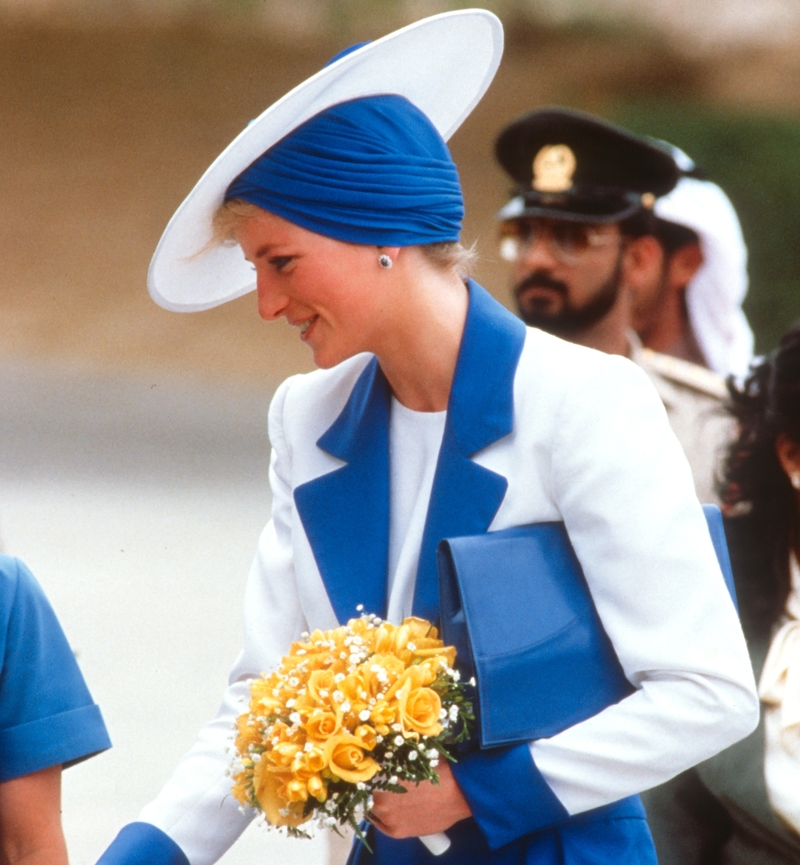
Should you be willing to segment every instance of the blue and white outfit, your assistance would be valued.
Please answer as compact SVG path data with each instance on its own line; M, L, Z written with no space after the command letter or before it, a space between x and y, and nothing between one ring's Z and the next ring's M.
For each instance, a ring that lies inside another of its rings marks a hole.
M211 865L227 850L255 815L241 812L230 792L228 747L235 720L249 696L249 680L276 665L303 631L332 628L354 616L359 605L377 615L438 617L437 544L441 539L554 520L564 520L601 619L635 693L550 739L464 756L452 770L475 816L447 829L453 846L436 861L417 838L398 841L374 831L374 854L357 844L351 859L357 865L450 865L562 865L655 865L655 853L637 792L659 784L750 732L758 720L758 703L746 646L694 491L691 473L652 384L631 362L567 343L524 325L475 283L469 282L469 306L440 442L413 470L419 484L396 483L405 443L389 440L410 419L392 417L392 393L375 356L359 353L333 368L290 378L279 387L270 408L272 518L261 537L245 595L245 642L220 709L160 794L118 837L100 861L105 865ZM456 240L459 234L462 202L457 175L443 139L422 112L403 98L383 95L334 105L294 131L228 183L228 197L242 198L320 234L355 244L398 246ZM180 209L153 259L151 293L170 308L202 308L192 293L200 275L198 259L162 254L182 228ZM182 207L211 200L207 186L216 182L214 165ZM222 301L231 296L223 282L208 279L208 290ZM418 541L390 536L400 524L417 532ZM436 442L441 426L433 419L427 440ZM456 58L470 53L459 40L452 45ZM171 285L184 268L183 286ZM493 578L502 591L502 567Z
M448 829L453 847L436 861L417 839L397 841L376 833L375 855L358 849L354 862L407 863L655 863L649 832L636 793L664 781L750 732L757 721L758 709L746 647L715 556L688 467L653 388L630 361L572 345L534 329L527 329L474 282L470 287L470 305L431 494L416 573L395 573L393 584L413 582L413 613L437 619L436 543L444 538L563 518L584 569L594 602L635 694L548 740L466 756L452 769L476 817ZM332 628L356 614L357 604L381 614L386 612L390 513L389 458L390 390L374 357L361 354L332 369L290 378L279 388L270 410L272 519L262 535L245 594L245 647L231 674L231 684L219 712L162 792L107 852L104 864L145 862L129 852L148 842L150 865L211 865L239 835L253 815L242 815L230 794L226 746L251 678L275 666L301 631Z
M58 765L71 765L109 748L111 744L98 706L94 703L61 627L39 584L21 561L10 556L0 554L0 783Z

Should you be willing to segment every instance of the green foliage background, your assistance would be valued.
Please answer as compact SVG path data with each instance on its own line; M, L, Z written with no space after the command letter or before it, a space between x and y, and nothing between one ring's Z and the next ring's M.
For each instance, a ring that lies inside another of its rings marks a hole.
M744 307L756 335L756 351L765 352L774 348L783 332L800 318L800 121L789 118L756 116L730 113L670 101L666 102L637 102L618 105L611 115L614 120L635 131L665 139L681 147L727 192L739 214L749 251L750 288Z

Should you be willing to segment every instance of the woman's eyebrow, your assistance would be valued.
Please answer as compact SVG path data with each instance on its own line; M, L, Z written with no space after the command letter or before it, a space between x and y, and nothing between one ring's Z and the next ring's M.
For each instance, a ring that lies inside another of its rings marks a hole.
M255 258L259 258L263 257L269 253L274 246L273 244L266 243L257 249L254 255Z

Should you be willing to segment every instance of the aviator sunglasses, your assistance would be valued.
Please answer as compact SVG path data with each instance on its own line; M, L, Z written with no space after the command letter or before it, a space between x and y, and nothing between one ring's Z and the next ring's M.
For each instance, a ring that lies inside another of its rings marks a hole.
M601 248L613 242L619 235L608 225L595 225L557 220L522 219L509 221L502 224L500 230L500 254L503 259L514 263L540 240L548 242L553 255L563 264L575 264L589 250Z

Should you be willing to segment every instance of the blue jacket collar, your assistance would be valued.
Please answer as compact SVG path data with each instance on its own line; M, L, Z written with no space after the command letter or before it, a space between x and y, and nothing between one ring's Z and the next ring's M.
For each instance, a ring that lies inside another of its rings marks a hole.
M513 431L513 380L525 337L525 326L475 282L469 281L469 307L448 406L448 415L428 510L415 589L414 613L432 620L438 618L438 585L435 550L441 538L486 532L504 497L507 479L472 462L471 456ZM386 616L389 519L389 414L391 391L375 357L362 372L342 412L316 444L347 464L295 489L295 502L338 620L343 622L356 615L356 606L362 603L366 611Z

